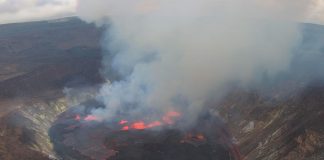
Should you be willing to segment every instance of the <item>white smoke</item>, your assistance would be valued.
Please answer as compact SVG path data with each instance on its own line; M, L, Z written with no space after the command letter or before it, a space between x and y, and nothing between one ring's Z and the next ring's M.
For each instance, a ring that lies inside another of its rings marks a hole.
M96 115L108 120L118 113L124 113L136 116L143 116L151 111L165 111L173 108L181 110L186 115L194 119L197 113L203 108L206 101L212 94L216 97L222 95L228 83L235 82L242 85L247 84L260 75L264 74L273 75L285 69L289 66L292 50L300 38L297 21L305 16L310 1L300 0L196 0L79 0L78 14L82 19L99 24L107 23L107 18L111 26L108 31L104 47L114 56L112 67L125 77L123 80L104 85L99 96L107 108L93 111Z

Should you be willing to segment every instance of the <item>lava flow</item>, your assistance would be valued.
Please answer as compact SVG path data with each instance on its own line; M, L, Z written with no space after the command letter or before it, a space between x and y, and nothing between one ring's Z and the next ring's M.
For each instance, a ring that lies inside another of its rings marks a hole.
M139 130L143 130L145 129L157 127L165 125L170 125L174 124L174 121L182 115L178 112L174 111L170 111L165 114L160 120L156 120L151 122L145 122L142 120L135 121L133 122L129 122L129 121L124 119L119 121L119 123L118 124L122 126L121 130L124 131L131 130L129 129ZM75 116L74 120L79 121L83 120L86 121L99 121L99 118L93 115L87 115L87 116L82 118L79 114Z
M97 117L92 115L91 115L89 115L85 117L84 120L87 121L96 121L100 119L98 118Z
M157 127L165 125L170 125L174 124L175 119L180 117L182 115L178 112L172 111L168 112L160 119L162 120L151 121L153 122L146 123L143 121L142 120L133 122L133 123L128 124L128 120L122 120L118 123L121 125L124 125L121 130L123 131L127 131L131 129L138 130L143 130L145 129Z
M153 116L148 118L134 119L120 117L116 117L114 121L102 121L101 117L98 117L87 112L77 112L74 110L70 110L60 116L56 123L50 129L52 141L56 147L56 152L63 157L68 157L72 156L79 160L96 159L132 160L153 159L166 159L189 160L198 160L196 159L208 160L211 156L213 159L232 160L242 160L238 147L232 142L232 137L224 126L220 122L218 118L213 116L202 116L193 127L186 130L180 130L175 127L169 127L181 123L183 113L171 110L153 120Z
M74 120L79 121L83 120L86 121L99 121L99 118L93 115L89 115L83 118L81 118L81 117L78 113L74 118Z
M126 119L121 119L117 124L118 128L120 128L119 130L123 132L133 130L143 130L158 127L165 126L169 126L174 124L176 120L177 120L181 117L181 113L174 111L170 111L165 114L156 120L152 121L146 121L142 120L130 121ZM229 139L229 137L231 137L226 130L224 130L220 129L218 135L220 138L219 142L220 141L226 146L227 146L229 152L235 160L241 160L242 158L238 149L236 145L232 143ZM179 141L182 144L191 144L197 146L206 144L208 140L208 138L206 138L204 134L200 133L188 133L184 135L183 139ZM78 114L74 118L75 121L84 121L88 122L95 121L100 121L100 118L93 115L82 116ZM73 125L69 128L74 128L77 126ZM143 138L138 138L144 140L145 142L145 138L141 137ZM114 155L112 154L108 153L110 154L108 155ZM116 149L112 149L112 151L114 150ZM122 141L124 140L119 140Z

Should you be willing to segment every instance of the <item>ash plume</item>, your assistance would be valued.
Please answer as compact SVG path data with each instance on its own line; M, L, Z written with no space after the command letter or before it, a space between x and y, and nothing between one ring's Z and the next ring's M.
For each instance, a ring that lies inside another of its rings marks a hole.
M120 0L79 0L77 15L87 22L94 22L99 25L109 25L103 46L107 51L104 58L104 70L114 69L122 78L120 80L105 84L102 88L97 98L105 104L105 108L93 110L93 114L105 120L109 120L117 114L123 114L133 117L142 117L148 114L163 113L171 109L179 110L185 115L189 123L196 119L209 97L218 98L225 94L228 86L233 83L244 86L258 79L263 75L273 76L282 71L288 69L292 56L293 50L300 41L300 33L297 22L304 19L307 15L310 1L302 0L269 0L263 1L249 0ZM106 60L113 57L111 64Z

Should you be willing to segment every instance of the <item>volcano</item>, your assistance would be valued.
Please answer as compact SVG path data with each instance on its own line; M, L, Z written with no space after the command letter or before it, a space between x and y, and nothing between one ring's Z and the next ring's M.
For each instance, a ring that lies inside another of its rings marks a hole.
M102 121L89 113L92 107L87 107L82 110L77 106L67 111L61 115L59 117L52 127L50 131L51 138L57 152L62 158L67 159L71 158L85 160L91 159L110 160L179 160L237 160L241 159L239 152L226 128L219 118L208 113L201 116L198 123L191 127L184 129L179 129L182 120L181 113L175 111L171 111L154 121L147 121L143 120L131 121L120 118L113 122ZM95 106L98 104L91 104L87 103L86 106Z
M104 82L99 73L101 62L100 36L103 31L75 18L71 18L66 21L48 22L49 21L4 25L0 26L1 69L0 86L1 90L0 99L0 160L56 160L125 159L130 160L181 159L241 159L236 144L245 160L320 160L324 159L324 128L322 124L324 120L324 87L323 80L324 52L323 48L324 36L324 27L319 25L304 24L303 43L299 48L292 63L292 69L281 76L274 82L267 78L269 88L261 90L234 88L218 103L211 103L208 109L218 110L219 116L208 113L201 114L200 118L195 125L185 129L179 129L181 118L174 118L174 125L166 125L163 119L163 114L148 120L144 118L131 119L127 116L120 116L113 121L103 122L90 112L94 106L103 107L96 102L82 104L84 108L80 106L72 107L77 103L85 101L95 96L97 92L96 86ZM76 88L75 92L80 93L72 97L68 97L62 92L67 88ZM109 74L111 80L116 79L115 75ZM158 126L146 128L150 124L155 124ZM161 124L155 123L158 120Z

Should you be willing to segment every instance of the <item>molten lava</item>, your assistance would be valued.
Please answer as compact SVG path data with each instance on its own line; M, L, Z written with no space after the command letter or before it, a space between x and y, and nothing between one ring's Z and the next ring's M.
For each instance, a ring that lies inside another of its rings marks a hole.
M201 133L195 134L191 133L187 133L189 134L186 134L182 140L179 142L183 143L187 143L196 142L200 141L201 142L206 140L204 135Z
M127 126L125 126L120 130L125 131L129 130L129 127Z
M181 116L181 114L177 112L173 111L168 112L166 115L165 114L162 118L163 122L170 125L174 123L174 120L173 119Z
M147 128L151 128L160 126L163 124L159 121L155 121L150 123L147 125Z
M96 121L99 119L97 117L92 115L89 115L85 117L84 120L87 121Z
M76 121L82 121L80 120L88 121L99 121L99 118L93 115L89 115L83 118L78 114L74 117L75 122Z
M121 125L128 123L128 121L126 120L122 120L118 123Z
M180 158L188 154L187 150L191 151L203 159L207 156L228 158L228 155L236 160L242 160L238 147L232 141L231 136L223 126L215 126L221 128L215 130L215 134L206 134L205 131L210 129L209 124L212 121L203 119L199 125L192 130L181 131L174 127L168 127L176 124L180 124L182 114L175 111L169 111L154 119L151 117L140 119L126 119L123 117L116 117L116 120L109 122L102 122L101 118L94 115L84 113L74 114L74 116L65 116L66 118L70 118L75 121L66 121L66 125L59 133L64 133L63 142L66 146L76 148L79 153L93 158L91 159L106 159L110 157L136 156L141 156L145 153L150 153L144 156L155 155L155 149L148 151L146 147L142 148L143 144L152 144L156 145L158 150L163 150L167 157L172 156ZM79 144L79 139L75 138L77 133L88 139L86 143ZM205 155L206 146L213 150L206 150L211 155ZM139 150L139 153L134 155L129 153L133 153L134 150ZM156 127L162 127L157 130L148 130ZM217 150L217 146L221 147L216 154L215 149ZM93 122L99 122L95 125L91 125ZM208 123L206 126L200 124ZM103 143L104 141L105 145L97 145ZM58 126L59 131L62 127ZM129 160L134 158L125 158ZM90 123L82 123L84 122L92 122ZM199 127L199 131L195 129ZM216 148L212 147L216 144ZM226 148L223 151L222 147ZM96 155L95 158L91 156ZM176 152L173 150L179 150Z
M81 119L80 115L76 115L74 119L77 121L80 121Z
M197 137L196 138L199 140L205 140L205 138L203 134L199 134L195 136Z
M142 130L146 128L146 126L144 122L142 121L138 121L140 122L134 122L131 126L131 128L139 130Z
M126 131L131 129L136 130L143 130L145 129L157 127L165 125L170 125L174 124L174 121L182 115L179 112L171 111L167 113L159 119L161 120L157 120L150 122L144 122L143 120L139 120L131 123L127 120L125 119L123 119L119 121L119 125L121 125L121 129L122 131ZM87 121L99 121L99 118L93 115L88 115L85 117L81 117L80 115L76 115L74 118L74 120L78 121L82 120Z
M118 123L121 125L124 125L121 130L124 131L126 131L130 129L138 130L142 130L150 128L158 127L164 125L170 125L174 124L174 120L182 115L178 112L172 111L169 112L168 112L160 119L162 120L151 121L153 122L145 123L144 121L140 120L141 121L136 121L130 124L131 125L125 125L129 122L126 120L122 120Z

